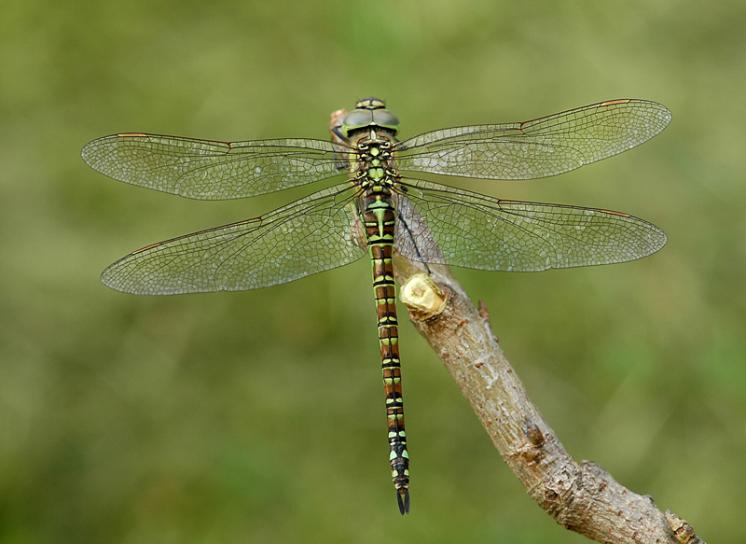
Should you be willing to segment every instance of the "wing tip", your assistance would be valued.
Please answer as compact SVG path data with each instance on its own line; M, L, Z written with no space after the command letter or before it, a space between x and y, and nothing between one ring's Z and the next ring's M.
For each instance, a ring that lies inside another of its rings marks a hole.
M110 134L95 138L87 142L81 149L81 158L91 168L110 177L113 177L104 169L100 163L95 160L96 154L95 152L97 148L98 144L113 139L118 139L122 134Z
M83 145L80 152L81 159L90 167L96 170L96 168L92 161L92 156L91 158L92 150L94 143L99 139L90 140L90 141Z
M662 249L666 245L668 241L668 237L666 233L661 229L651 224L654 229L655 236L654 242L652 246L652 250L644 256L648 256L656 253Z
M128 294L133 294L137 295L146 294L135 289L133 289L125 283L119 281L116 274L115 274L118 261L107 267L100 273L100 281L108 288L121 293Z
M653 101L649 101L650 104L656 106L659 112L659 118L661 122L661 126L660 131L664 129L671 123L673 115L671 111L668 107L663 104Z

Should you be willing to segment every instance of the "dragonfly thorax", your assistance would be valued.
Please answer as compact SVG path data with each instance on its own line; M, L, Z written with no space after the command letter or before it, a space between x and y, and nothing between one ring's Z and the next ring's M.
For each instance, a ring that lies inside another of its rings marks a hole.
M392 187L398 178L391 151L392 144L391 135L388 131L377 131L371 128L368 135L360 137L355 143L357 151L357 163L354 169L355 173L355 179L363 188L376 192Z

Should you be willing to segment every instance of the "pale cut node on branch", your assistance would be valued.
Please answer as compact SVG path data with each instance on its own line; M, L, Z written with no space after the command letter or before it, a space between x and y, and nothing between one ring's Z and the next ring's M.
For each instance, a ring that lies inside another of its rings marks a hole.
M432 279L431 276L425 273L417 273L408 278L400 287L400 299L418 319L428 319L441 314L445 307L447 299L445 294Z

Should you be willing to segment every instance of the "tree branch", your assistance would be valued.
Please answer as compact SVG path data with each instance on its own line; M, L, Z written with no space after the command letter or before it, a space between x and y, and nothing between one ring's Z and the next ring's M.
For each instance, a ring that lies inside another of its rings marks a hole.
M424 266L399 256L394 259L397 279L401 286L400 297L409 310L411 321L437 353L471 405L501 456L534 500L562 526L598 542L609 544L703 544L690 525L673 513L660 511L651 497L636 494L618 483L609 473L590 461L577 462L568 454L555 434L529 399L524 387L502 351L489 326L486 307L476 309L446 268L429 266L429 275Z

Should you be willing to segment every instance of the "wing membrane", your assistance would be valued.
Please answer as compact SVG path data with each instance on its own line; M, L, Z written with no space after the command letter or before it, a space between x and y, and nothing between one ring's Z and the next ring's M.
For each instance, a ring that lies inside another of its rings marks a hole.
M506 180L519 180L556 175L617 154L643 143L663 130L670 123L671 113L664 105L645 100L623 99L598 103L529 121L492 125L477 125L438 130L417 136L398 144L396 156L399 168L403 171L424 172L467 177Z
M215 200L241 198L276 191L325 179L338 174L344 166L344 157L350 150L338 144L314 139L286 139L237 142L221 142L151 134L123 133L98 138L85 145L81 156L92 168L119 181L196 199Z
M129 293L154 295L217 291L247 290L288 282L318 272L349 264L364 255L364 235L361 231L354 201L358 190L345 184L321 191L271 212L265 216L190 234L148 246L129 254L104 270L101 280L109 287Z
M412 260L486 270L531 271L623 262L640 258L655 252L665 244L666 236L660 229L644 220L625 214L608 210L563 205L493 199L479 194L451 189L444 186L419 180L404 180L405 192L397 195L399 220L397 224L396 245L399 252Z

